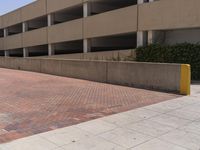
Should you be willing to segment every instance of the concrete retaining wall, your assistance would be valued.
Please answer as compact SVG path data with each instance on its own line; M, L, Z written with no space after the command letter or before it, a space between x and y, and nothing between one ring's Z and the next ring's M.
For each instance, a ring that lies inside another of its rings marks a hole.
M112 59L116 60L120 58L122 60L126 59L131 56L133 59L136 58L136 54L135 50L115 50L117 51L112 51L96 52L83 53L69 54L56 55L48 56L42 56L37 58L49 58L66 59L72 59L89 60L114 60Z
M20 58L6 58L2 57L0 60L0 67L14 69L18 69L27 71L31 71L61 76L83 79L100 82L107 83L136 87L151 89L162 90L167 91L180 92L181 68L181 64L167 64L149 63L127 62L122 62L100 61L74 60L56 59Z

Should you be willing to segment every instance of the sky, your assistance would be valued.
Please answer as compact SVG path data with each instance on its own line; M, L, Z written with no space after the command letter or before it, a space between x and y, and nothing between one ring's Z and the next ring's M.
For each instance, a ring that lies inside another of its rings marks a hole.
M14 10L16 10L16 9L28 4L36 0L0 0L0 15L2 15Z

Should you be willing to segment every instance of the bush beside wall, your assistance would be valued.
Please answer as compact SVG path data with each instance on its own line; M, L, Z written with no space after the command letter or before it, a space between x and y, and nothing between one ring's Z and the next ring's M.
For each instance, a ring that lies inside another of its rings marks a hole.
M174 63L189 64L191 65L192 75L192 79L195 80L200 80L200 45L199 43L195 44L185 43L181 43L183 44L178 44L170 46L171 45L167 45L153 44L146 47L141 47L136 49L136 61L143 62L151 62L170 63Z

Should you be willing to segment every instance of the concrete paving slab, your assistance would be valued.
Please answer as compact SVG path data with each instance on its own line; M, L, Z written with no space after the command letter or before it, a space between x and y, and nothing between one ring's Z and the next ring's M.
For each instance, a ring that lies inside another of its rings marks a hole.
M200 121L195 121L191 123L184 126L179 129L181 130L185 130L183 131L191 132L195 134L199 134L200 136Z
M76 143L71 144L63 146L62 148L65 150L126 150L126 149L116 144L110 142L99 137L92 137L94 138L85 139Z
M128 149L129 148L136 146L149 140L153 138L150 136L148 136L138 132L129 130L125 128L117 128L113 130L100 135L100 137L101 137L116 144L118 144Z
M77 125L76 124L76 128L78 128L82 130L86 131L94 135L98 135L103 133L114 129L118 127L117 126L113 124L106 122L101 119L97 119L99 120L95 120L87 122Z
M119 114L113 115L106 117L105 117L101 119L105 121L119 126L123 126L130 123L137 122L150 118L157 115L162 114L154 111L153 111L145 109L139 108L137 109L136 109L125 112Z
M184 106L182 104L173 102L174 101L165 101L167 102L160 103L153 105L152 105L145 107L147 109L158 112L162 113L166 113L174 110L182 108Z
M174 111L172 111L166 114L181 118L193 121L196 120L200 119L200 113L193 111L189 111L186 109L184 108L179 109Z
M55 144L44 139L39 136L32 136L28 138L23 138L7 144L0 145L0 150L49 150L57 148L57 146Z
M134 123L126 125L127 128L141 133L154 137L158 137L174 129L173 127L158 123L154 121L152 121L149 119L147 120L146 120L136 123Z
M173 128L177 128L185 125L191 122L192 122L192 121L180 118L165 114L162 114L162 115L155 117L151 118L150 120L164 125L169 126Z
M131 149L132 150L188 150L184 148L170 143L162 141L158 139L154 139L150 141L140 145L136 147Z
M51 131L38 135L45 139L57 145L57 146L61 146L72 143L76 142L82 139L88 138L92 136L92 134L89 134L91 133L85 131L72 126L73 127L59 129L58 131L54 130L55 131Z
M175 144L186 148L192 150L199 150L200 148L200 135L199 135L189 132L181 130L176 130L172 131L167 134L160 137L159 139Z

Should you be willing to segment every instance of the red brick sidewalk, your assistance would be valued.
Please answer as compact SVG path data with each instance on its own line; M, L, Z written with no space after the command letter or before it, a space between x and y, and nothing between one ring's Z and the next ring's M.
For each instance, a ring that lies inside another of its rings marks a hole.
M0 69L0 139L0 143L6 142L23 137L47 131L54 129L68 126L96 118L116 113L151 104L167 100L178 97L178 95L159 92L145 90L113 85L99 83L87 81L68 78L54 76L36 73L4 69Z

